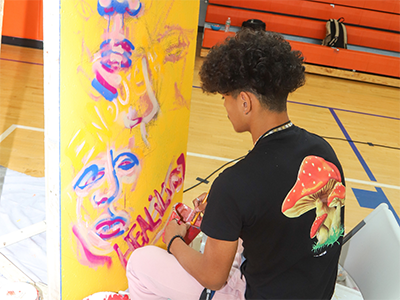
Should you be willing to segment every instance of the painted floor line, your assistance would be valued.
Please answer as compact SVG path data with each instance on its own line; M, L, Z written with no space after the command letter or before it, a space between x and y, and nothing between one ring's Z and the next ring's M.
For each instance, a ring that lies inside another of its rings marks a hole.
M195 153L189 152L187 152L187 155L190 156L205 158L210 159L221 161L228 162L233 161L233 159L229 159L220 157L207 155Z
M385 184L377 182L374 182L361 180L349 178L345 178L346 182L358 183L360 184L372 186L376 187L387 188L391 189L400 190L400 186ZM216 160L226 162L230 162L234 160L215 156L200 154L191 152L187 152L187 156L191 156L203 158Z
M16 128L16 126L14 125L12 125L1 134L0 135L0 143L12 133Z
M375 182L377 181L368 165L361 154L354 142L352 142L352 140L350 136L345 127L336 113L333 109L329 109L337 124L348 142L354 153L355 154L364 170L371 181Z
M4 58L0 58L0 60L15 62L29 64L37 65L41 66L45 65L43 63L39 63L24 61L17 60Z
M33 127L21 125L15 125L16 127L17 128L29 130L41 132L44 132L44 129L40 128Z
M18 128L21 129L31 130L33 131L44 132L44 129L40 128L33 127L21 125L17 125L13 124L1 134L0 135L0 143L11 134L14 130Z
M338 111L347 112L357 114L365 115L374 117L385 118L395 120L400 120L400 118L374 114L363 112L351 110L348 110L335 107L331 107L320 105L313 104L294 101L289 100L286 102L296 104L309 106L326 109Z
M326 109L332 109L336 111L348 112L351 113L365 115L375 117L390 119L395 120L400 120L400 118L396 117L393 117L382 115L373 114L364 112L356 111L352 110L348 110L336 107L332 107L314 104L301 102L297 101L288 100L287 102L290 103L302 105L309 106ZM199 86L192 85L192 87L197 89L201 89L201 87Z
M375 182L371 182L360 180L348 178L345 178L346 182L358 183L366 185L368 185L376 187L386 188L400 190L400 186L391 185Z

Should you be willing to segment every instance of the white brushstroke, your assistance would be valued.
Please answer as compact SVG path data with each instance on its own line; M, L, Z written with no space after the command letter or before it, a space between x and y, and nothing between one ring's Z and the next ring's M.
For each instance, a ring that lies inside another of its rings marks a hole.
M105 127L107 130L108 128L106 124L101 116L97 107L95 105L95 109L101 121Z
M95 149L95 147L92 147L92 148L88 153L84 162L83 161L84 165L86 165L93 153Z
M69 144L68 147L69 148L77 136L80 132L82 130L79 129L75 135L74 135Z
M127 105L129 102L130 93L129 88L126 82L127 81L123 81L122 83L124 87L125 91L125 93L126 97L124 101L122 98L122 97L119 96L121 95L118 95L118 99L122 106L123 105Z
M101 130L102 128L97 124L93 122L92 121L92 125L97 128Z
M75 153L76 151L76 155L79 155L80 152L84 146L86 142L84 141L83 140L82 144L77 147Z
M104 142L102 138L99 134L100 133L97 133L98 137L100 140L100 141Z
M114 122L116 122L118 117L119 111L118 105L118 101L119 100L115 99L111 102L114 104L115 108L115 115Z
M150 100L152 105L153 106L151 111L148 115L143 118L144 123L149 123L154 117L159 110L160 109L156 96L155 96L149 76L147 63L145 58L142 58L142 69L146 86L146 89Z

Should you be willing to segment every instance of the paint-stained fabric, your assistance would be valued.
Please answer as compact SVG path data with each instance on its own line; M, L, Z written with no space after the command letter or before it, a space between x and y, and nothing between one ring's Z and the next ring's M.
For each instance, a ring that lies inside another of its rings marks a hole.
M127 266L127 276L129 284L129 291L131 299L152 300L165 300L169 299L184 300L198 300L204 288L190 275L186 272L173 255L168 254L165 250L152 246L147 246L136 250L132 254ZM213 300L244 300L244 293L246 284L244 278L243 279L239 268L241 261L241 254L242 248L239 246L227 283L223 288L214 294Z

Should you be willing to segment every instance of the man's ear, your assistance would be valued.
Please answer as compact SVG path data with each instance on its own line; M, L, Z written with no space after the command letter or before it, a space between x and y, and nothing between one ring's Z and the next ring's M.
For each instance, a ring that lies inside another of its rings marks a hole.
M252 109L252 100L250 96L247 92L242 91L239 95L239 99L241 103L242 109L244 114L249 114Z

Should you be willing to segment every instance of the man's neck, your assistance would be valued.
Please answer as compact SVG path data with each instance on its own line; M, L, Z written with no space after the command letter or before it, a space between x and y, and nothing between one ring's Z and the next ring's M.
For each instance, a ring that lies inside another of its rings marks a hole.
M252 124L250 128L250 132L252 136L253 144L265 133L272 129L285 123L289 122L289 117L286 111L277 113L271 111L265 110L262 112L260 112L258 116L254 118Z

